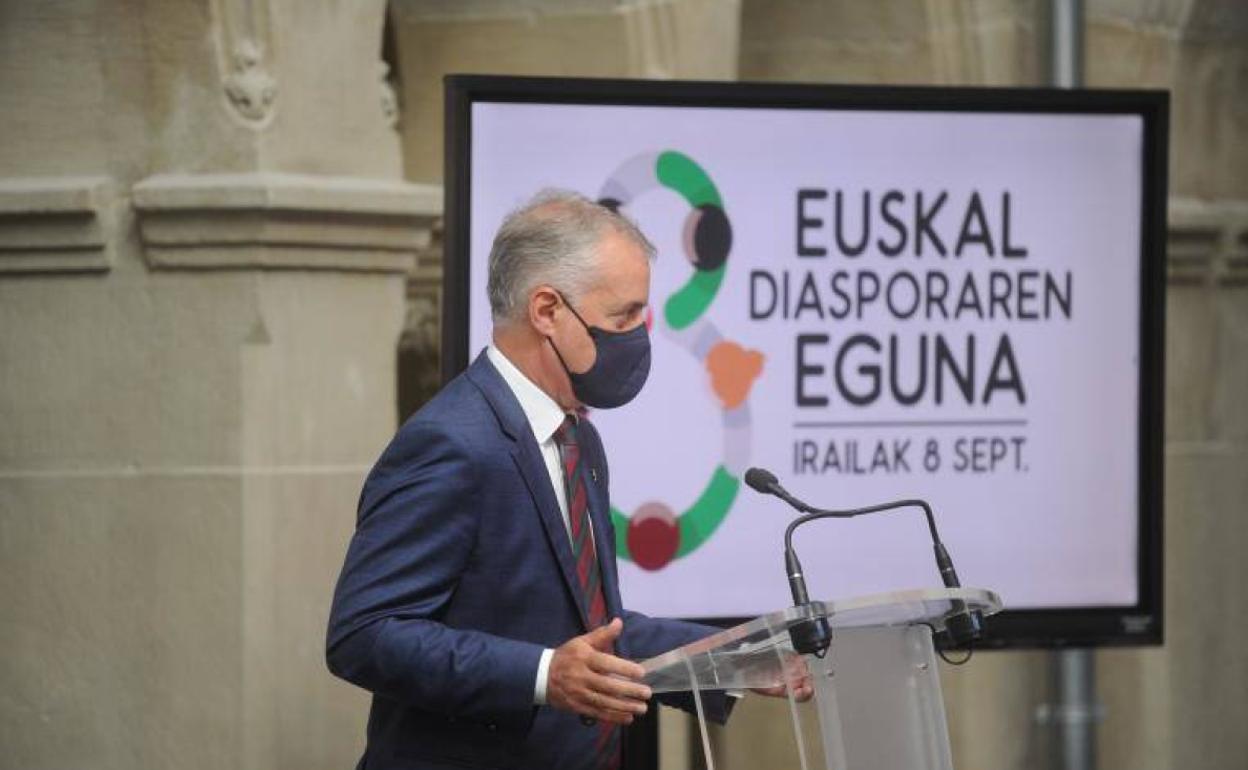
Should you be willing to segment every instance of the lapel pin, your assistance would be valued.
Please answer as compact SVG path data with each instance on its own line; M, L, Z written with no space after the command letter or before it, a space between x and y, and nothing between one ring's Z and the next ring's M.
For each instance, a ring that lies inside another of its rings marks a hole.
M598 483L598 473L596 468L591 467L590 472L591 478L594 483Z

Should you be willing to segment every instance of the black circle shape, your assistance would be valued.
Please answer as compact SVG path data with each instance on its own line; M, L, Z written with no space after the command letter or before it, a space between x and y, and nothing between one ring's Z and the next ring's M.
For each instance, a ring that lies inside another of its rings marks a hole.
M699 217L696 226L693 237L694 254L693 265L698 271L709 272L718 269L726 262L732 243L732 230L728 217L720 206L708 203L697 207L698 214L691 214Z

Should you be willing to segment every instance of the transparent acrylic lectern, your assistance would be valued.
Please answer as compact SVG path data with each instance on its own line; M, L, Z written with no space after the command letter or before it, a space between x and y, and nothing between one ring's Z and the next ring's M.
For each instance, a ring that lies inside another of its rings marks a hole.
M801 769L822 768L833 770L952 770L947 729L932 637L950 617L976 609L986 617L1000 610L1000 598L988 590L959 588L903 591L832 602L817 602L769 614L642 662L647 682L655 693L686 691L693 692L708 770L714 769L700 692L770 687L785 683L801 671L789 632L792 627L825 617L833 633L825 656L803 655L814 686L814 697L805 705L788 698Z

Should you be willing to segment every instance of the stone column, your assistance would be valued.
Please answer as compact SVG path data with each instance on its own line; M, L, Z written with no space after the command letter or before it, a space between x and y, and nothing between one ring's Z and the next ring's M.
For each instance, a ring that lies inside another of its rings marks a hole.
M404 183L392 96L381 77L382 0L164 0L156 4L70 0L58 3L0 2L0 346L0 649L0 766L30 768L339 768L352 766L363 742L364 695L329 676L323 663L325 620L363 475L395 427L395 348L404 310L404 281L441 205L438 189Z

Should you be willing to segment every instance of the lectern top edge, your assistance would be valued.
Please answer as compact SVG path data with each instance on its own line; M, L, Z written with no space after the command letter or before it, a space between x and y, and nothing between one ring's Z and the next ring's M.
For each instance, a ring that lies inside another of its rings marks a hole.
M797 623L822 617L826 619L833 630L871 626L882 627L927 624L936 632L943 630L946 617L952 613L978 609L985 617L999 612L1003 606L1000 597L993 591L978 588L934 589L893 591L833 601L815 601L800 607L791 607L768 614L641 662L648 674L705 653L736 648L760 637L784 630Z

